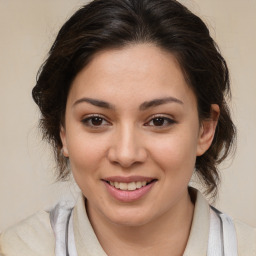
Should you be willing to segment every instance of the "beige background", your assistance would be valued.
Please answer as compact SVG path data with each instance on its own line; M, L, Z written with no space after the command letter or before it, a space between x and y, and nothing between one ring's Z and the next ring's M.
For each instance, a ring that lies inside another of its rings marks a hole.
M39 114L36 107L31 98L31 90L35 82L37 70L45 58L48 50L62 23L85 1L71 0L0 0L0 231L40 209L49 207L62 196L75 194L76 188L70 183L54 183L52 158L48 146L42 142L37 127ZM256 226L256 133L256 69L256 31L255 27L256 21L256 0L181 0L189 7L202 17L211 28L212 35L218 42L222 52L229 64L232 79L233 99L232 106L234 119L238 129L238 147L236 155L233 161L225 165L222 171L223 180L217 205L221 209L233 217Z

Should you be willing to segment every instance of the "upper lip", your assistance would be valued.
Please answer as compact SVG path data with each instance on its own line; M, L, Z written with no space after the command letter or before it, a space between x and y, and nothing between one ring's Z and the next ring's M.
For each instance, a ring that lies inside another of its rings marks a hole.
M126 176L128 177L122 176L110 176L112 177L107 177L103 179L102 180L110 182L110 181L113 182L121 182L126 183L142 181L151 182L151 181L156 179L157 178L142 176Z

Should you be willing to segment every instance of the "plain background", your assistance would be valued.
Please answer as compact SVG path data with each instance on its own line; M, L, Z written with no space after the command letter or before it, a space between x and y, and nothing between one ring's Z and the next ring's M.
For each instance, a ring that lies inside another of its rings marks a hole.
M44 209L51 206L63 196L75 194L77 190L71 182L61 183L54 183L54 164L48 145L41 141L41 135L37 128L39 113L31 97L31 91L35 83L37 71L44 60L60 26L86 1L70 0L0 0L0 231L40 209ZM256 15L256 0L182 0L182 2L202 18L208 25L221 50L229 65L232 80L233 100L231 105L233 118L238 130L238 146L234 160L226 162L221 170L222 180L219 197L216 203L217 207L234 218L239 219L251 225L256 226L256 133L256 52L255 48L256 42Z

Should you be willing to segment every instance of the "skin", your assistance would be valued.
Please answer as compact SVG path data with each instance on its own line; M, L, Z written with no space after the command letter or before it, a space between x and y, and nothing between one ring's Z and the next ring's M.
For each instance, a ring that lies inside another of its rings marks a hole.
M173 55L153 45L147 44L136 44L120 49L112 49L98 52L91 61L76 77L73 82L68 96L65 117L65 127L60 128L64 155L69 158L72 171L75 179L83 194L87 199L87 213L97 236L102 246L108 255L181 255L184 251L188 238L193 216L194 206L190 199L188 191L188 184L193 172L197 155L201 155L210 147L216 127L219 110L218 105L212 105L212 119L199 122L195 95L187 84L178 63ZM158 179L147 194L138 200L130 202L119 202L108 193L105 183L101 180L111 176L129 177L134 175L150 177ZM167 97L171 97L177 100L140 110L139 106L145 102ZM83 98L90 98L103 101L113 105L114 109L108 109L94 105L83 100ZM102 118L99 122L88 118L91 114L98 115ZM155 117L161 117L159 126Z

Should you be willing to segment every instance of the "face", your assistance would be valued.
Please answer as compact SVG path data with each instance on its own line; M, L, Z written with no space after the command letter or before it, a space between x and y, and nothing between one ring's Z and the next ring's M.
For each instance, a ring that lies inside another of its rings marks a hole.
M118 49L108 50L97 53L89 64L77 75L72 84L68 97L65 118L65 126L61 130L61 137L63 144L64 155L69 157L71 168L75 179L82 192L87 199L89 212L113 223L124 225L140 225L151 222L164 215L170 214L187 203L188 194L187 187L195 165L196 156L204 153L210 145L212 138L211 129L205 129L199 123L196 100L195 96L185 80L178 63L173 55L162 50L154 45L144 44L140 44Z

